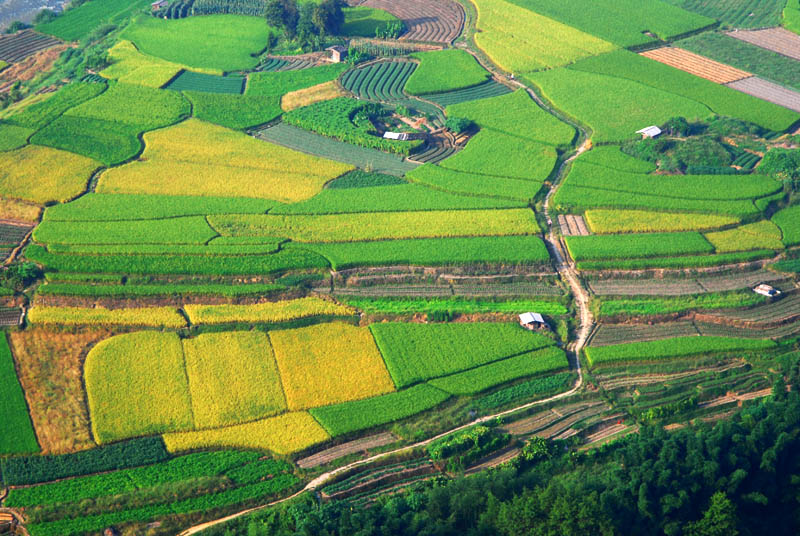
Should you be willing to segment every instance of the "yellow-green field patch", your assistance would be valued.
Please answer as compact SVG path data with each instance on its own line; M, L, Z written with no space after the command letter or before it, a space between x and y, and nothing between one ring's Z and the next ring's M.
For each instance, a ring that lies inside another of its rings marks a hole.
M138 50L132 42L125 40L121 40L108 50L108 55L111 65L99 73L103 76L110 79L115 79L121 82L142 85L155 88L159 88L168 82L186 67L182 65L144 54ZM222 74L221 70L200 70L210 74Z
M733 216L701 214L661 213L637 210L616 210L590 209L585 212L585 219L592 231L599 234L622 233L642 233L666 231L687 231L696 230L701 231L739 223L739 219Z
M306 412L294 412L245 424L209 430L163 434L165 443L169 452L176 452L199 449L220 448L233 448L266 450L285 455L300 451L313 445L328 440L331 436Z
M148 331L119 335L100 342L88 354L85 365L85 380L93 433L99 444L125 438L192 428L192 413L186 376L182 344L177 334L152 332Z
M320 215L221 215L208 217L210 223L222 236L278 236L304 242L343 242L400 238L435 238L442 237L528 235L538 233L539 228L536 222L534 212L528 209L510 209L506 210L469 210L371 213Z
M306 297L298 299L247 305L186 305L184 308L190 320L194 324L260 323L272 323L283 322L315 316L346 316L356 314L356 309L314 297Z
M255 139L245 134L194 119L190 119L173 127L144 134L146 147L140 160L107 171L102 175L97 189L99 193L149 194L265 198L285 202L298 202L309 198L320 192L326 182L351 170L352 166L319 158Z
M275 414L286 408L285 400L276 364L268 338L263 332L224 332L203 334L183 341L195 428L210 428L242 423Z
M120 326L145 326L152 327L181 328L186 326L185 319L172 307L156 307L107 309L100 307L87 308L79 307L63 307L37 306L28 310L27 321L32 324L71 325Z
M371 397L393 391L394 385L369 329L342 323L332 323L289 330L273 331L269 333L285 390L288 407L293 410L311 408Z
M719 253L762 249L769 249L778 250L783 249L782 234L779 228L773 222L765 220L724 231L706 233L705 237L715 248Z
M16 150L0 153L0 195L44 204L50 202L64 202L80 194L85 190L92 172L101 166L99 162L83 156L48 147L29 145Z

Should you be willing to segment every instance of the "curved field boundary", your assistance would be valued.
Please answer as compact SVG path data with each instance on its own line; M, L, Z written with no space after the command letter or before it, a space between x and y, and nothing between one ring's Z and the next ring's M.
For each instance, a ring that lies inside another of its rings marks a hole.
M403 89L407 80L416 67L416 63L403 61L380 61L364 67L345 72L340 81L343 87L360 98L382 102L406 99Z
M505 85L493 80L489 80L478 85L467 88L441 93L424 95L425 99L435 103L443 107L464 102L504 95L513 91Z
M12 63L17 62L42 50L61 44L61 41L35 32L31 30L25 30L15 34L4 36L0 36L0 59Z
M726 84L728 87L752 96L778 105L800 113L800 92L795 91L775 83L756 77L751 77Z
M283 123L278 124L255 132L254 137L306 153L357 166L361 168L369 168L375 172L393 175L401 177L419 165L402 159L398 156L371 149L359 147L326 137Z
M683 49L675 47L663 47L639 53L643 56L719 84L724 84L751 77L751 73L735 68Z
M407 30L399 39L402 40L443 43L450 43L459 36L464 25L465 16L464 11L460 4L452 0L407 0L400 2L393 0L368 0L359 5L384 10L401 19L405 25Z
M734 31L727 34L732 37L800 61L800 36L783 28L777 27L767 29L747 31L743 30Z

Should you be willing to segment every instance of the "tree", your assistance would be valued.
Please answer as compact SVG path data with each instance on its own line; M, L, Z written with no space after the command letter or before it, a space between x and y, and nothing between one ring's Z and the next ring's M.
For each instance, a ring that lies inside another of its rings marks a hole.
M314 9L312 16L312 20L319 34L323 36L328 35L335 35L339 33L344 21L344 15L342 8L345 4L340 0L325 0Z
M35 25L49 22L53 20L59 16L55 11L48 9L42 9L34 16L33 22Z
M738 524L735 505L730 500L724 492L718 492L711 496L710 506L704 514L702 519L696 522L691 523L685 528L684 533L687 536L736 536L740 533L737 528Z
M6 28L5 33L8 34L12 34L24 29L30 28L30 25L18 20L9 23L11 24Z
M296 0L270 0L267 4L265 10L265 17L269 25L278 28L283 29L288 39L292 39L296 36L298 21L298 8Z

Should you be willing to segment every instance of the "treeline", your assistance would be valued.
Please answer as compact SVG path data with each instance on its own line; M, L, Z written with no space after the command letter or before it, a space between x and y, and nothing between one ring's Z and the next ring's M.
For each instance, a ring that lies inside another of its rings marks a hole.
M343 0L324 0L318 4L311 2L298 3L297 0L270 0L266 3L265 16L269 25L283 30L285 37L289 40L296 40L300 43L305 43L313 40L339 34L345 19L342 8L347 6Z
M789 394L780 393L724 422L667 432L660 426L644 426L640 432L609 446L584 453L569 451L562 444L536 445L536 454L514 465L475 476L426 484L424 488L384 499L372 508L352 510L345 501L319 505L310 498L208 532L217 535L398 535L587 535L663 535L677 536L794 535L800 531L800 458L795 454L800 446L800 395L796 391Z

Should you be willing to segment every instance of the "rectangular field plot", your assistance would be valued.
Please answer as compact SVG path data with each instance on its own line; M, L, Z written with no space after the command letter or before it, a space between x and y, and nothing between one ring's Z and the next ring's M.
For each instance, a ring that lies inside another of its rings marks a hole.
M178 91L195 91L212 93L231 94L240 94L244 92L244 88L247 78L235 76L220 76L200 73L184 70L163 88Z
M585 349L588 362L593 366L617 362L638 361L647 361L696 355L700 354L739 351L751 351L768 349L775 346L774 341L766 340L748 339L725 337L706 337L695 335L696 336L680 337L644 342L639 342L599 347L591 346Z
M370 428L405 418L435 407L448 399L450 395L428 384L422 383L407 389L372 398L312 409L310 412L333 437Z
M719 84L725 84L750 77L752 74L715 61L677 47L664 47L640 53L641 55L659 62L679 69Z
M761 221L724 231L710 232L705 234L706 239L714 246L716 252L721 253L765 249L781 250L783 247L781 230L773 223L769 221Z
M15 245L22 241L32 228L32 227L24 225L19 225L8 223L4 223L0 220L0 245L9 245L13 244Z
M55 221L46 221L39 225L34 232L34 239L41 243L54 244L74 244L78 243L100 245L141 244L189 244L202 245L218 235L201 215L187 217L153 220L96 222L91 225L92 232L86 233L87 226L85 222Z
M512 324L473 323L469 324L416 324L381 323L370 326L394 380L398 387L404 387L419 381L450 374L537 349L553 345L555 341L542 335L527 332Z
M88 308L70 307L57 307L35 306L28 311L27 320L32 324L50 324L104 326L142 326L171 328L175 329L185 327L186 321L174 308L166 307L106 309L99 307Z
M778 323L785 322L800 317L800 295L795 294L788 295L779 300L742 311L733 311L722 313L717 313L713 316L716 316L747 322L760 323Z
M770 28L750 31L737 31L729 32L728 35L735 38L800 61L800 36L790 31L783 28Z
M717 228L738 223L740 219L730 216L702 214L663 213L633 210L612 210L592 209L586 211L585 218L593 231L599 234L639 232L681 231L704 230Z
M492 176L475 173L463 172L432 164L427 164L408 173L407 178L417 183L430 186L432 191L440 189L448 192L476 196L491 196L495 198L513 200L518 202L527 203L536 196L541 187L542 183L534 180ZM541 179L546 176L548 164L546 157L542 162L543 166L533 178ZM552 170L553 162L549 161L549 169ZM487 163L483 161L480 165Z
M781 12L786 3L784 0L738 0L734 1L726 0L666 0L670 3L690 11L709 17L738 28L760 28L779 25L781 21Z
M495 210L430 211L385 213L364 213L353 215L321 215L317 216L299 215L221 215L208 217L209 222L221 235L238 237L279 236L303 242L324 242L377 240L397 238L437 238L467 236L499 236L536 234L539 230L533 211L525 209Z
M633 324L629 325L599 324L590 338L590 346L597 347L627 343L651 341L670 338L696 336L698 332L693 323L688 321L680 321L655 324Z
M660 279L628 280L612 279L591 281L590 285L593 292L599 295L633 296L637 295L672 296L696 294L708 292L724 292L752 287L760 283L781 280L786 276L767 270L757 270L757 271L726 276L711 276L693 279Z
M480 237L365 241L353 242L315 243L299 245L288 245L287 251L303 248L314 252L328 259L334 269L338 270L360 266L381 265L413 265L432 266L474 264L497 264L530 265L542 267L549 266L550 256L542 240L536 236L507 236L505 237Z
M566 215L560 214L558 217L559 226L561 230L562 235L567 236L585 236L590 234L582 215Z
M62 43L58 40L38 33L32 30L26 30L13 34L0 36L0 60L11 63L16 63L40 51Z
M512 92L513 91L503 84L499 83L494 80L489 80L485 82L468 88L446 92L429 94L425 96L425 99L436 103L444 107L463 102L499 96Z
M394 391L394 385L369 329L341 323L330 323L289 330L270 331L269 337L273 347L289 409L294 410L322 406L367 398Z
M305 153L345 163L362 168L368 168L376 172L401 176L420 165L404 159L400 156L386 153L377 150L360 147L323 136L283 123L255 132L255 137L267 141Z
M194 338L184 340L183 345L195 428L209 428L237 424L277 413L286 408L285 397L269 340L263 332L225 332L202 334Z
M565 238L570 255L577 261L597 259L621 259L709 253L713 252L715 248L699 233L687 232L685 233L664 233L613 235L572 236Z
M430 384L438 388L455 395L465 395L474 394L504 383L523 377L564 369L568 367L568 362L564 351L558 348L552 347L542 350L526 353L459 373L430 380Z
M781 230L783 243L787 246L791 246L800 244L800 205L795 205L782 210L778 212L773 216L772 220Z
M288 300L248 305L185 305L185 312L193 324L221 324L244 323L250 324L277 323L317 316L349 316L355 313L355 309L315 297L307 297L294 300Z
M751 77L727 84L728 87L766 101L768 101L794 111L800 112L800 92L792 90L777 84L758 77Z

